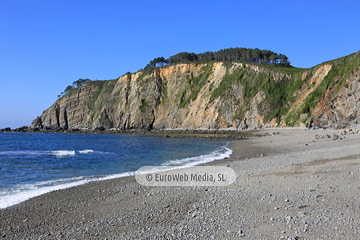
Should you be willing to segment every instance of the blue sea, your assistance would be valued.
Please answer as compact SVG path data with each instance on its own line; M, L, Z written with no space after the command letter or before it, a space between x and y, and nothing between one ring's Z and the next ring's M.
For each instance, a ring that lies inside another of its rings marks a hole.
M42 194L52 191L96 181L134 175L136 170L144 166L191 166L222 159L231 155L232 151L228 148L229 140L200 139L196 138L162 138L152 135L106 134L76 134L54 133L0 133L0 208L5 208Z

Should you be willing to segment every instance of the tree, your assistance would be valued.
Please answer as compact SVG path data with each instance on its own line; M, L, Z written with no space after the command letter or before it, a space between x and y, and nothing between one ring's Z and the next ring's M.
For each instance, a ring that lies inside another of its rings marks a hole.
M68 85L64 91L59 95L58 94L58 98L59 98L67 94L71 89L80 87L81 86L90 81L92 80L88 79L83 79L79 78L79 79L73 82L72 85Z
M280 54L274 52L269 50L262 50L257 48L253 49L243 48L230 48L226 49L222 49L216 52L212 52L208 51L203 53L198 54L186 52L181 52L172 56L167 59L161 57L153 59L145 68L152 68L161 67L167 64L172 64L188 62L201 61L206 61L204 62L213 61L239 61L256 63L267 64L280 64L284 66L290 66L290 62L287 56Z
M83 79L79 78L79 79L73 82L73 86L76 87L76 88L81 86L90 81L92 80L88 79Z
M164 57L157 57L159 58L155 58L149 62L150 63L146 65L145 69L152 68L161 67L169 63L168 62Z

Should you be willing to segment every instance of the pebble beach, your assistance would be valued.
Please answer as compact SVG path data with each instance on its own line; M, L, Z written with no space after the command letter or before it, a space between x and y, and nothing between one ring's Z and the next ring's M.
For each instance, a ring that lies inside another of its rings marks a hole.
M90 183L66 189L54 191L31 199L6 209L0 209L0 239L193 239L358 239L360 222L360 135L356 129L336 130L312 130L301 128L258 129L255 134L265 136L231 143L232 154L229 158L206 164L214 166L230 166L236 173L236 181L229 186L215 187L146 187L137 183L134 177L126 177Z

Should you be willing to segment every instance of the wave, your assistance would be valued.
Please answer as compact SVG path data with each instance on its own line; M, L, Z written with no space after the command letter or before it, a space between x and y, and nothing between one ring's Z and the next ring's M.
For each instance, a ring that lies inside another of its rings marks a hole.
M76 155L76 153L84 154L93 153L95 152L94 150L90 149L87 149L78 151L72 150L59 150L51 151L51 155L58 156L56 157L72 156ZM103 153L101 152L97 152L98 153Z
M189 167L198 165L214 161L223 159L229 157L232 153L233 151L226 146L224 146L219 149L208 154L199 156L181 159L169 160L162 164L162 166L182 166Z
M0 209L6 208L20 203L34 197L42 195L46 193L54 191L82 185L90 182L99 181L129 176L132 176L136 173L132 172L124 172L126 173L115 174L107 176L103 176L77 177L66 179L61 179L49 181L45 181L32 184L26 184L19 186L13 188L6 191L0 192Z
M70 156L74 156L76 154L75 151L76 150L57 150L55 151L51 151L51 155L59 157Z
M129 172L131 171L123 173L99 176L85 176L39 182L32 184L26 184L20 185L2 192L0 190L0 209L9 207L27 200L34 197L53 191L73 187L95 181L99 181L135 175L135 172ZM226 145L208 154L187 158L170 160L163 163L161 166L166 166L173 167L174 169L178 168L189 167L214 161L223 159L230 156L233 152ZM78 153L82 154L97 153L95 150L89 149L79 151L71 150L64 150L48 151L47 154L51 154L59 157L72 156ZM40 153L32 150L32 154ZM98 152L104 154L110 154L112 153Z
M92 153L95 151L91 149L86 149L84 150L79 151L79 153L83 154Z
M35 156L44 156L48 155L49 156L64 157L69 156L73 156L77 154L87 154L91 153L102 154L113 154L108 152L95 151L91 149L86 149L84 150L55 150L49 151L29 150L18 150L0 151L0 155L11 156L9 157L14 157L18 156L25 157L30 156L28 157Z

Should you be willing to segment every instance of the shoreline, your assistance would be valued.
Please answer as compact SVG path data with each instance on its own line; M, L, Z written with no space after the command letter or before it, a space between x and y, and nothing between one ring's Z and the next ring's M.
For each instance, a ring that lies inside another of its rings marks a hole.
M41 182L35 182L34 185L41 185L45 182L47 186L36 189L32 189L31 187L26 190L24 189L20 192L12 195L0 196L0 210L8 208L21 203L35 197L55 191L74 187L94 182L127 177L134 177L137 170L132 170L134 171L130 171L104 175L78 176L65 179L57 179L49 180ZM228 146L230 142L225 145L220 146L219 148L213 149L213 151L204 155L200 155L189 158L191 159L196 159L196 161L187 163L189 164L176 166L178 165L171 166L162 165L166 167L175 169L179 167L183 167L188 168L194 166L200 166L209 164L215 161L220 161L225 158L227 158L231 155L232 151ZM63 183L57 185L53 185L49 182L58 182L62 181ZM183 160L188 158L180 159L178 160ZM220 154L220 157L215 155ZM73 181L74 177L77 180ZM219 152L226 150L225 152Z
M54 129L44 129L32 128L24 126L19 128L14 129L8 128L0 129L0 132L9 133L66 133L73 134L71 133L88 134L127 134L154 135L165 138L196 138L219 139L247 139L255 137L262 137L256 134L255 135L256 129L247 130L229 129L153 129L149 130L139 129L130 129L126 130L114 129L65 129L58 128Z
M264 129L256 133L267 136L238 142L229 147L234 151L228 159L214 161L205 165L227 165L234 169L237 175L236 183L226 187L145 187L137 184L133 176L93 182L66 189L54 191L28 200L15 206L0 210L0 239L21 239L25 238L44 239L97 239L112 238L117 239L152 238L156 235L160 238L195 238L236 239L241 236L250 239L353 239L359 235L360 211L357 206L360 193L358 186L360 158L358 151L360 144L360 135L353 131L338 130Z

